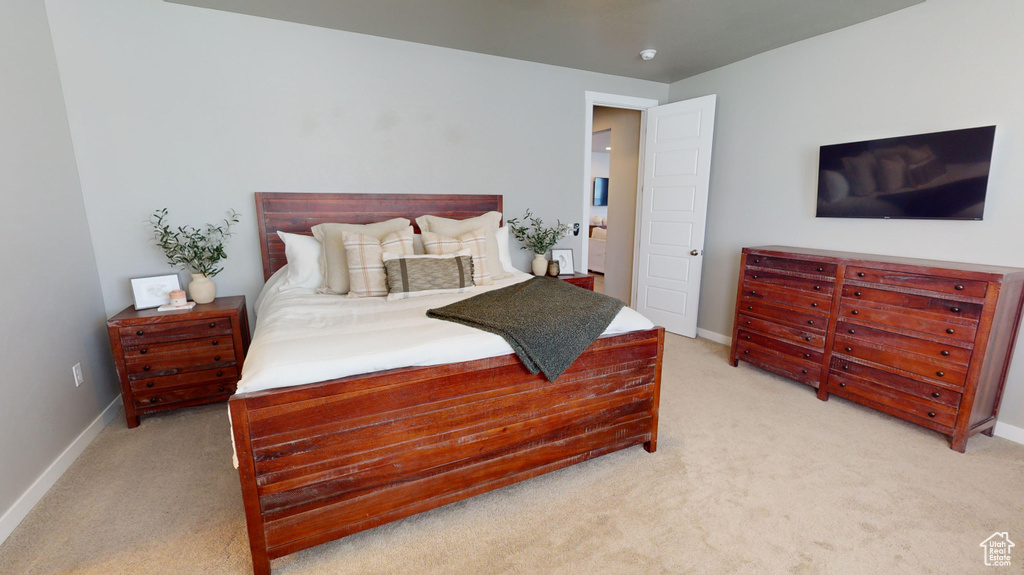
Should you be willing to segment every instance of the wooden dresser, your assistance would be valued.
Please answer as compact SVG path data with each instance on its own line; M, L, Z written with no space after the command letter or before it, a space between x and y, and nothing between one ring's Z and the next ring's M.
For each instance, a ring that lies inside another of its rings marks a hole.
M774 246L743 248L731 356L732 366L741 360L817 388L819 400L835 394L950 436L952 449L964 452L968 437L979 432L992 435L1024 305L1024 269Z
M198 304L192 310L163 312L151 309L137 311L129 307L107 321L107 326L121 389L128 428L138 427L140 415L225 400L234 393L249 343L249 329L244 296L218 298L208 304Z

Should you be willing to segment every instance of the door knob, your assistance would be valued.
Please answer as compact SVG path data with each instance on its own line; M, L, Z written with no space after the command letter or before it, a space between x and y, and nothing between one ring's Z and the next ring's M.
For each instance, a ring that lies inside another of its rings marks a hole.
M699 255L699 251L696 249L694 249L690 251L690 255L693 256L697 256Z

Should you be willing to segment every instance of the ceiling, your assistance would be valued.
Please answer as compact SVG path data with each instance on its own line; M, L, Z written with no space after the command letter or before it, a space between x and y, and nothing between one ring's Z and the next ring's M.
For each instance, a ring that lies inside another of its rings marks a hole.
M408 41L621 76L670 83L798 41L852 25L923 2L915 0L165 0L174 3L203 7ZM657 49L657 57L643 62L638 53L645 48Z

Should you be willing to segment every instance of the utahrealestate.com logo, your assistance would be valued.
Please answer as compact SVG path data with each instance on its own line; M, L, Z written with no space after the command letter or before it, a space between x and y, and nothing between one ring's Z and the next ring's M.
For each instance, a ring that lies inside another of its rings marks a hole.
M996 532L980 544L984 551L984 564L987 566L1011 566L1011 554L1012 548L1016 545L1008 538L1008 532Z

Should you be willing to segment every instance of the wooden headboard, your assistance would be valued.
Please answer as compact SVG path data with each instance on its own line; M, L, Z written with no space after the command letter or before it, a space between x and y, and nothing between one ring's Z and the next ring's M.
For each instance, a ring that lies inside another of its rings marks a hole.
M365 224L400 217L410 219L417 234L419 229L415 222L416 217L429 214L455 219L463 219L494 211L502 212L503 196L497 195L369 194L325 193L257 193L255 198L264 276L265 280L286 263L284 245L276 232L281 231L311 236L311 227L321 223L342 223Z

